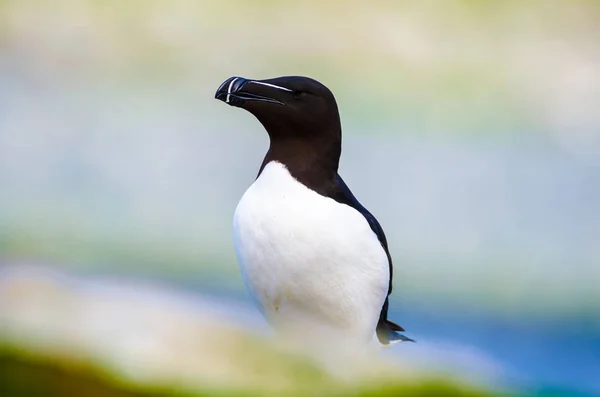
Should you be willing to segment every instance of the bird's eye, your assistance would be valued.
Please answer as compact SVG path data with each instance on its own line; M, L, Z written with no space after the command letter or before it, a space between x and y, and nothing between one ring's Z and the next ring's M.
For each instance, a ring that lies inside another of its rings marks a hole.
M304 93L303 92L299 90L295 90L294 92L293 90L293 97L296 99L298 99L302 97Z

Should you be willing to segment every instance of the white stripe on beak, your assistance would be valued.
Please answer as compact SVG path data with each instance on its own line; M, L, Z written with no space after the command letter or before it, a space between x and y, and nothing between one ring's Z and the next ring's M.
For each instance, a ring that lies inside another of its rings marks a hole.
M228 89L226 97L226 103L229 103L231 91L232 87L234 83L238 78L239 77L235 77L230 83L228 87Z
M288 92L292 92L293 90L283 87L268 83L257 81L250 81L250 83L266 86L284 91Z

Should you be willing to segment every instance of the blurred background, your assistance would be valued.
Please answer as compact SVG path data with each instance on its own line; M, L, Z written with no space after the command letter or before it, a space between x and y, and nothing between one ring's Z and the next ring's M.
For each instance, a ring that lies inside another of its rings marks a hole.
M600 392L600 2L592 0L523 1L321 1L63 0L1 0L0 5L0 269L24 269L73 275L83 279L152 284L162 288L234 302L261 328L261 319L249 303L237 266L231 235L232 214L240 197L253 180L269 143L266 134L251 115L212 99L222 80L235 75L259 79L287 75L306 75L325 83L336 95L345 133L340 173L362 203L376 215L387 233L395 268L392 315L423 348L397 346L391 354L419 359L428 354L449 354L471 369L483 360L510 385L537 390L567 390L570 395ZM35 286L0 301L6 312L12 296L25 302ZM0 316L0 336L20 314Z

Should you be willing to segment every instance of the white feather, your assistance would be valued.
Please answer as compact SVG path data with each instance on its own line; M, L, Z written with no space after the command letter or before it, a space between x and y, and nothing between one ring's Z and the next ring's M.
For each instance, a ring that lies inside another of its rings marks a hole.
M280 162L269 162L260 176L246 191L236 209L234 217L234 242L243 277L247 287L263 314L274 327L306 335L323 329L332 330L340 337L366 344L372 340L381 309L387 294L390 273L387 257L378 239L363 216L351 207L319 194L297 181Z

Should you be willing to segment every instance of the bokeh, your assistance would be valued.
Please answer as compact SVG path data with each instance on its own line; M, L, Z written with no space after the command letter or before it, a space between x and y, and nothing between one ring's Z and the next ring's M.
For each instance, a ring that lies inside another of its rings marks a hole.
M403 325L420 346L396 346L389 355L429 366L485 372L506 387L528 391L600 392L600 2L592 0L533 1L352 1L32 0L0 0L0 264L5 281L26 269L27 278L74 277L85 282L146 283L171 291L240 304L233 312L259 330L263 325L244 290L231 239L232 212L244 191L253 181L269 143L266 135L252 115L214 100L214 91L224 79L237 75L257 79L288 75L308 75L326 84L336 95L342 119L344 139L340 172L357 197L378 218L386 232L395 266L392 318ZM0 337L23 312L6 308L39 293L38 284L24 285L14 294L3 294Z

